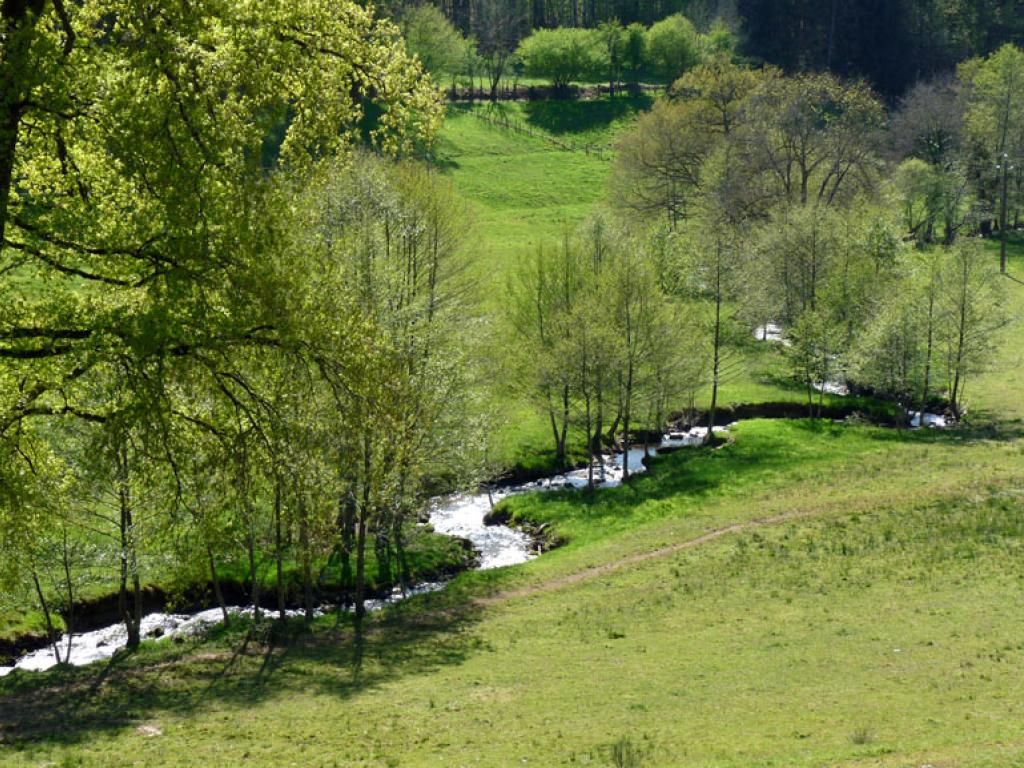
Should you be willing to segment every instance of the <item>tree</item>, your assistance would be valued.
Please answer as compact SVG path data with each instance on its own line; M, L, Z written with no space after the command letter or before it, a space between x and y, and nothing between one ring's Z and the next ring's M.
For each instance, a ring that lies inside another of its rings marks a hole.
M584 273L570 238L567 234L561 245L552 251L541 244L531 258L523 260L511 288L510 321L516 337L523 349L523 354L515 356L522 365L515 378L522 383L528 398L537 403L550 422L556 466L565 466L567 462L566 445L570 422L573 391L572 373L567 365L565 356L571 343L567 319L577 301Z
M574 81L586 76L594 77L603 73L608 66L605 57L604 40L600 31L566 28L538 30L522 41L517 52L524 62L526 73L531 76L548 78L557 90L564 90Z
M683 250L680 266L683 272L681 282L687 294L711 306L704 324L711 394L707 420L707 444L713 444L720 386L731 372L731 366L726 349L726 331L729 321L727 302L735 296L739 268L742 264L740 234L735 222L728 220L728 212L720 210L709 199L703 203L699 214L690 221L680 243Z
M327 455L340 467L339 496L332 508L352 511L335 529L344 548L349 520L354 530L356 617L363 617L368 541L376 541L378 567L388 576L393 557L404 570L403 529L422 502L427 477L472 480L471 471L482 463L469 447L481 444L475 432L474 387L469 375L467 333L470 317L462 303L463 287L457 237L459 210L449 186L425 169L397 167L369 156L359 156L350 169L329 166L292 206L297 213L289 255L280 267L290 277L305 320L297 332L314 355L312 359L333 403L329 434L339 436ZM306 266L301 273L287 267L295 260ZM318 275L318 281L306 281L307 274Z
M942 326L940 322L938 302L941 288L942 267L947 257L941 248L933 248L909 253L899 266L900 275L889 287L886 295L880 298L876 311L857 340L852 353L852 374L858 383L880 394L891 396L904 404L927 408L934 395L933 382L936 349L941 339Z
M890 140L898 159L917 158L934 166L948 168L957 162L963 144L964 124L963 106L955 82L947 77L918 83L901 99L898 111L893 115L889 131Z
M694 116L694 107L689 104L658 100L650 111L640 116L634 128L620 139L613 172L613 185L620 205L649 217L664 216L670 229L686 217L700 186L702 165L714 146L714 138L702 130Z
M705 131L725 137L730 138L742 124L753 116L746 113L747 100L754 93L762 74L734 63L728 55L719 53L688 72L674 83L671 90L672 98L692 104L694 118Z
M457 73L461 67L465 54L466 41L438 8L428 4L414 5L405 10L401 17L400 23L407 50L418 58L424 69L438 80L444 75L451 75Z
M127 2L37 3L30 13L9 16L20 4L4 3L5 44L0 78L5 84L0 122L6 126L0 166L10 168L3 190L0 289L10 296L10 281L36 280L45 290L16 293L17 300L0 302L0 443L6 451L28 423L76 422L82 433L66 444L70 462L91 468L92 483L108 500L122 607L130 644L137 644L146 558L166 545L161 532L187 482L178 435L187 427L220 436L227 482L217 502L234 505L229 524L245 541L254 603L257 597L256 560L268 533L257 498L266 492L266 434L270 425L263 365L309 354L309 339L297 332L308 320L280 292L288 283L271 269L283 236L277 170L286 169L298 183L326 157L349 155L354 145L370 142L385 153L411 153L428 143L441 118L439 96L401 46L395 28L354 3L303 3L222 3L145 8ZM206 536L212 578L217 581L215 558L228 543Z
M777 195L791 202L803 204L814 201L832 204L844 196L851 197L858 192L871 190L875 181L874 137L883 125L884 113L874 94L863 83L845 84L828 75L803 75L791 78L772 71L761 79L759 87L747 102L749 134L744 137L750 166L772 181Z
M6 59L2 80L15 85L5 95L30 86L47 91L45 103L21 100L7 112L14 135L27 120L33 132L9 144L0 161L14 170L2 194L18 189L0 215L6 225L0 269L8 276L15 265L47 281L47 292L0 311L0 354L15 377L28 377L30 396L9 398L0 408L0 433L30 412L57 408L40 400L62 388L58 403L74 402L73 388L85 385L96 362L117 351L134 359L184 355L228 336L239 340L266 322L253 318L250 304L224 292L247 284L245 258L260 250L263 160L270 128L288 118L277 153L279 162L300 169L325 153L342 152L365 136L387 151L404 151L429 138L440 117L440 103L416 64L397 48L394 29L354 4L326 7L275 3L189 6L151 21L136 6L85 3L60 12L61 5L45 5L45 22L32 30L31 62ZM221 301L238 313L229 321L220 314L217 329L204 325L208 307ZM133 41L142 33L147 43L142 49Z
M623 66L629 74L630 83L634 90L638 89L641 74L646 62L645 58L646 38L646 28L641 24L635 22L628 25L624 30L623 53Z
M972 199L968 193L968 181L957 165L946 168L929 164L916 158L910 158L896 167L892 182L902 205L906 230L921 246L940 240L944 245L950 245L967 221L971 210Z
M942 344L946 357L948 398L955 415L960 416L964 409L964 388L969 377L984 371L991 361L995 346L995 331L1005 324L1006 316L1003 307L1002 285L995 270L989 266L983 248L976 242L962 241L950 249L942 269L941 288L938 301L939 311L944 327Z
M697 32L692 23L682 14L675 14L656 23L648 30L646 46L647 59L655 72L665 79L669 85L701 60L701 51Z
M504 2L500 0L478 0L478 4L471 28L472 34L476 42L476 51L488 76L491 101L496 100L498 87L507 70L519 39L523 20L523 16L517 4Z
M978 173L982 179L991 178L993 166L996 178L1000 240L1000 271L1006 273L1006 243L1008 231L1009 177L1014 165L1019 165L1024 153L1024 52L1011 45L1006 45L986 59L967 62L959 70L960 79L967 87L967 131L978 148L981 164L987 170Z
M617 85L621 80L623 75L627 53L628 39L627 32L618 21L613 19L602 23L598 28L598 33L604 48L604 61L606 65L609 84L609 94L614 97Z

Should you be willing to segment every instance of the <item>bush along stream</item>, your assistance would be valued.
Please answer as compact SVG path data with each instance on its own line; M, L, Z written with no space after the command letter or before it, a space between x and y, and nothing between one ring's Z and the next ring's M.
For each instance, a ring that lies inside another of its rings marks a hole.
M442 589L452 575L471 568L490 569L524 563L562 542L545 527L524 523L513 528L501 500L523 493L586 488L591 482L592 471L594 488L616 488L626 477L646 471L645 458L706 443L707 427L681 426L661 435L643 435L650 442L605 456L592 467L585 466L554 475L477 492L436 497L430 504L426 527L460 542L462 555L458 562L444 563L435 568L428 578L411 585L384 585L366 603L367 610L376 611L409 597ZM124 625L114 622L116 607L107 597L76 609L78 626L89 631L63 636L57 644L63 658L71 641L70 664L79 665L109 658L126 643ZM147 588L143 598L148 611L142 622L142 636L149 639L162 639L199 633L224 618L220 607L209 607L209 600L193 600L193 611L180 613L163 612L168 597L159 589ZM53 645L46 637L32 636L19 647L0 648L10 656L24 652L11 666L0 666L0 677L17 669L40 671L57 665ZM722 409L721 418L801 418L806 416L798 404L780 403ZM946 427L952 424L939 414L908 414L912 427ZM842 419L858 412L852 406L831 408L826 417ZM227 597L240 602L246 598L245 585L227 585ZM252 606L231 605L226 610L231 615L253 615ZM268 616L278 616L270 602L263 603ZM880 419L883 424L904 426L902 420ZM334 596L342 606L352 602L344 594ZM715 432L728 433L728 425L715 425ZM289 617L303 614L294 607L285 612ZM331 609L325 604L318 610L319 614Z

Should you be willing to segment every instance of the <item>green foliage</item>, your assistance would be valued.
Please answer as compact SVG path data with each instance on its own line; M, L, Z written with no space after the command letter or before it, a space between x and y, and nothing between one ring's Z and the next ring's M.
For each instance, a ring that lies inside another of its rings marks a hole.
M446 75L453 75L463 71L467 52L467 42L438 8L428 4L419 4L406 9L401 18L400 23L408 51L419 59L425 70L438 79Z
M699 63L701 56L701 46L697 32L692 23L683 14L675 14L656 23L647 31L646 50L646 57L652 69L668 82L673 82L684 73Z
M605 48L601 33L597 31L573 28L539 29L522 41L517 53L524 62L526 73L531 76L548 78L556 88L564 88L574 81L583 78L598 78L603 76L609 67L608 52Z

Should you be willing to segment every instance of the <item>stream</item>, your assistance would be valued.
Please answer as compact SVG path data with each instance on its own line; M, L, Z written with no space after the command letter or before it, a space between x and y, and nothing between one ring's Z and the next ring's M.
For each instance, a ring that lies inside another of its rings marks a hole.
M528 492L586 488L588 481L588 470L584 468L522 484L500 487L487 492L456 494L432 499L429 508L429 523L437 533L468 539L479 553L478 569L484 570L525 563L538 555L533 541L527 534L504 525L486 525L484 520L494 504L510 496ZM151 613L142 618L141 632L143 639L163 639L197 634L219 622L223 615L218 607L189 614ZM126 643L126 631L121 623L97 630L74 635L69 663L76 666L110 658ZM631 475L645 472L644 455L655 456L660 449L700 446L708 433L705 427L695 427L685 431L672 431L663 435L660 445L629 450L629 470ZM21 656L13 666L0 666L0 678L14 670L43 671L56 665L51 645ZM617 453L594 466L595 483L598 488L612 488L622 484L624 453ZM447 581L422 583L404 591L397 586L387 598L368 599L365 604L368 611L378 610L412 596L443 589ZM945 416L909 411L912 428L943 428L953 425ZM234 615L251 615L252 607L233 606L227 610ZM826 382L823 386L839 395L841 385ZM59 642L63 657L69 638L65 634ZM302 610L290 610L288 616L301 616ZM728 427L714 427L715 432L727 432ZM772 340L774 328L768 328L768 340ZM318 613L331 609L324 606ZM265 611L270 616L277 612Z
M494 504L510 496L533 491L546 491L572 488L581 489L587 486L588 470L583 468L532 482L501 487L488 492L457 494L432 499L429 508L429 523L437 533L468 539L479 553L478 569L484 570L523 563L537 556L533 541L527 534L504 525L485 525L484 520ZM98 630L62 637L59 646L64 658L68 641L72 639L70 664L77 666L108 659L126 644L127 637L124 625L119 623ZM150 613L143 617L140 628L143 639L164 639L198 634L222 620L221 608L212 608L189 614ZM52 644L20 657L13 666L0 666L0 677L19 669L27 671L43 671L56 665ZM595 484L601 488L611 488L622 484L624 455L618 452L594 467ZM365 604L368 611L378 610L412 596L443 589L446 581L422 583L404 591L397 586L387 598L368 599ZM647 455L656 455L658 448L675 448L700 445L706 437L706 428L696 427L686 431L675 431L664 434L660 446L647 448ZM629 470L631 475L645 472L643 447L629 450ZM228 607L229 614L243 616L252 615L252 607ZM300 616L302 610L289 610L287 616ZM264 610L268 616L276 616L276 612ZM726 431L721 427L715 427L715 432ZM318 613L330 610L324 606Z

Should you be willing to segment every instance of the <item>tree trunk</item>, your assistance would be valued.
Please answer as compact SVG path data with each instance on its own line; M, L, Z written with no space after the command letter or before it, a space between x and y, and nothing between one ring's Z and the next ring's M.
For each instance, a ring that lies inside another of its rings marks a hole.
M306 621L312 621L314 612L312 586L312 567L310 546L308 512L304 498L301 494L297 494L297 501L299 516L299 531L300 547L302 554L303 602Z
M558 442L557 457L559 465L563 467L567 465L567 451L566 447L570 412L570 408L569 385L564 385L562 393L562 417L561 430Z
M230 619L225 600L224 599L218 574L217 566L212 547L207 543L207 552L212 584L214 589L215 598L222 613L223 624L227 625Z
M600 479L603 483L606 479L606 473L603 455L602 435L603 433L603 393L600 384L596 388L596 399L597 407L595 427L592 439L594 443L592 454L596 454L600 464ZM600 383L600 374L598 374L598 380Z
M366 533L366 523L364 514L360 514L357 526L356 549L356 583L355 606L355 616L357 624L361 624L365 614L365 555Z
M1007 215L1008 195L1008 158L1004 155L1001 163L1002 170L1001 200L999 226L1000 232L1000 270L1001 274L1006 274L1007 262L1007 227L1008 219Z
M705 437L705 445L714 445L714 428L716 416L720 366L721 334L721 309L722 301L721 278L721 247L719 243L716 261L715 319L714 323L712 389L712 394L708 417L707 433Z
M593 467L594 455L592 433L591 402L589 394L585 396L585 423L588 452L588 488L594 489L594 474Z
M394 542L394 546L397 566L397 575L403 594L406 594L411 581L409 571L402 528L402 515L398 515L393 522L392 529L392 538ZM488 494L490 499L491 488L488 484ZM491 506L493 509L493 501L491 501Z
M958 339L954 367L954 379L951 394L951 404L955 417L960 418L960 391L962 384L962 370L966 339L966 324L968 281L968 268L966 264L962 268L963 272L962 276L963 284L961 290L958 324Z
M275 479L274 504L275 550L276 584L278 614L280 619L286 618L286 608L285 589L283 573L282 509L282 481L278 475Z
M141 592L135 547L134 523L131 507L127 438L123 436L119 439L116 458L119 510L120 568L119 591L119 611L127 632L127 648L136 649L141 641L140 631L141 619ZM131 606L129 609L128 581L131 576L132 596Z
M361 626L365 613L365 552L367 525L371 496L371 487L372 451L369 435L364 435L363 444L363 476L362 503L358 513L356 544L356 575L355 616L357 625Z
M255 546L255 521L250 517L248 534L247 539L247 551L249 570L250 594L250 601L253 612L253 619L258 622L261 618L261 614L259 602L259 583L257 569Z
M0 4L0 35L4 40L0 62L0 251L4 241L10 195L21 121L25 108L25 100L28 95L34 71L30 57L32 45L36 35L35 26L45 4L42 0L7 0Z
M38 601L43 614L47 632L47 636L52 645L52 649L56 663L61 664L60 643L61 635L57 631L53 623L49 605L42 590L36 569L33 564L31 570L31 574Z
M65 633L67 637L67 645L65 651L65 663L70 663L74 632L74 610L75 598L74 585L71 575L71 561L66 522L62 529L62 557L67 597L66 610L64 614L65 622Z
M339 502L340 509L339 522L341 537L341 583L344 588L350 588L353 584L353 576L351 562L351 557L355 544L355 532L356 504L354 495L346 494Z
M634 364L632 350L633 345L632 325L627 304L626 315L626 345L628 357L625 387L622 408L623 436L623 481L629 480L630 472L629 460L630 442L631 412L634 376Z
M928 323L927 330L926 356L921 406L922 412L926 406L929 394L934 340L934 286L930 286L929 291Z

